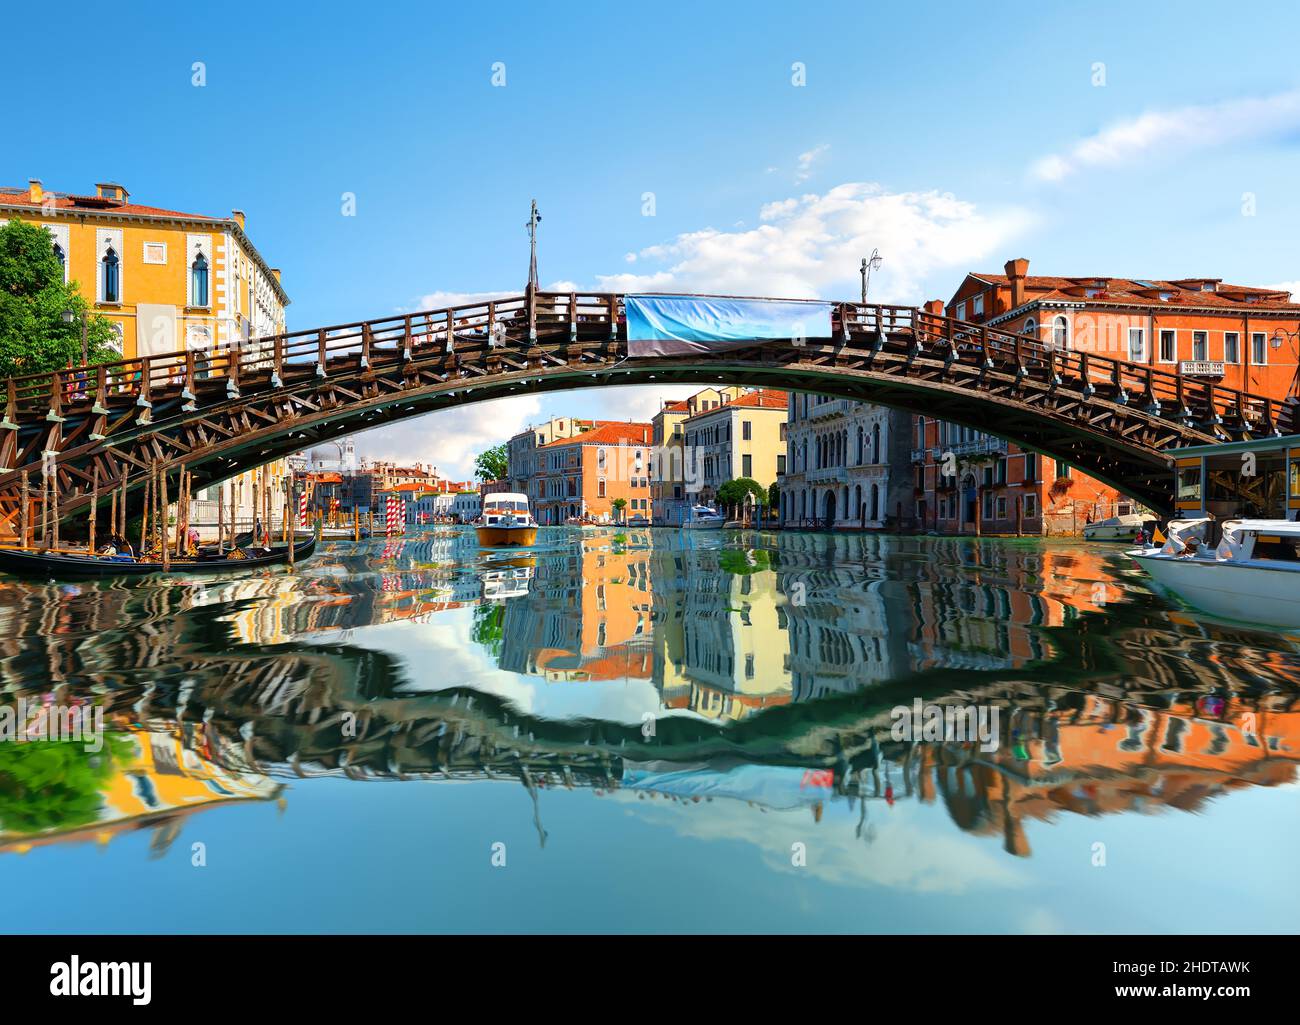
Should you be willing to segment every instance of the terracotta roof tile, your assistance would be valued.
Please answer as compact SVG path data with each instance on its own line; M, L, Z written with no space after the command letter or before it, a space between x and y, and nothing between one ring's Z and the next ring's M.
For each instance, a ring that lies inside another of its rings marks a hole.
M641 423L614 421L602 421L601 425L589 431L567 438L559 438L540 447L545 448L559 447L570 444L617 444L622 441L632 444L650 445L652 436L652 425L648 423Z
M41 210L45 201L51 201L56 209L100 209L128 215L134 214L216 221L228 219L201 214L189 213L132 203L120 203L95 196L72 196L46 192L42 203L31 200L30 188L13 192L0 192L0 205L29 207L35 210Z
M1025 279L1026 301L1069 301L1095 304L1206 307L1233 309L1252 308L1300 311L1300 303L1293 302L1289 294L1279 289L1227 284L1216 278L1152 279L1133 279L1109 277L1102 275L1067 277L1027 275ZM970 276L997 286L1009 287L1010 279L1007 275L971 272ZM1198 287L1201 282L1214 283L1215 291L1205 291ZM1160 293L1169 293L1169 299L1160 299ZM1086 294L1099 288L1097 295Z

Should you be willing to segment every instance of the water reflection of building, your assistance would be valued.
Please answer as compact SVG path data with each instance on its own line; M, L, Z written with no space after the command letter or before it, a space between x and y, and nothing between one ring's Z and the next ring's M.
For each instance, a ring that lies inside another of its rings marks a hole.
M163 853L180 834L184 816L230 802L275 800L283 787L249 765L240 746L202 722L164 722L157 719L135 724L120 720L108 728L104 750L93 756L111 765L95 793L71 793L82 774L65 773L57 791L67 799L62 822L38 831L16 831L0 820L0 852L22 853L52 843L88 841L105 844L121 833L149 827L156 830L149 848L155 857ZM12 755L41 757L40 745L22 744L13 747ZM57 798L47 795L46 804L52 804ZM0 790L5 784L0 772Z
M1062 812L1091 815L1154 811L1164 808L1198 812L1211 799L1251 786L1274 786L1296 781L1300 756L1300 709L1285 699L1227 700L1205 695L1164 708L1144 707L1095 695L1081 695L1078 707L1009 717L999 750L986 755L945 745L921 745L915 786L922 802L941 800L958 827L975 833L1001 836L1007 852L1027 857L1031 852L1025 826L1031 820L1049 820Z
M656 572L664 578L664 588L656 588L654 682L665 708L687 709L708 717L735 720L767 707L790 701L788 621L767 550L724 550L689 552L662 548L655 557Z
M873 579L863 567L881 564L894 553L897 539L880 535L833 536L828 539L793 533L781 546L779 590L785 597L784 613L789 619L789 667L793 701L804 701L839 693L849 693L905 675L912 668L907 642L907 612L887 579Z
M651 587L649 550L634 543L645 534L632 534L627 545L607 533L580 539L569 553L541 560L527 595L506 601L500 665L502 669L555 681L566 680L650 679L652 662Z
M1121 598L1112 570L1106 567L1104 551L1094 554L1077 549L1025 548L991 542L937 540L933 556L906 584L913 621L911 631L912 661L915 668L939 666L976 669L1011 668L1050 655L1045 627L1058 627L1074 621L1083 612L1099 612L1108 601Z

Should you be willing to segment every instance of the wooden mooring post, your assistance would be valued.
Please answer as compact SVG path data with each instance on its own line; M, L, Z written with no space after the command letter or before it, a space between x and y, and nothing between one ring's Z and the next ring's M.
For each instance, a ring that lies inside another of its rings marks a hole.
M20 524L22 548L31 548L30 519L29 474L27 470L23 470L20 474L21 506L20 511Z
M99 464L95 463L92 474L92 489L88 537L89 552L93 555L96 551L96 533L99 492Z

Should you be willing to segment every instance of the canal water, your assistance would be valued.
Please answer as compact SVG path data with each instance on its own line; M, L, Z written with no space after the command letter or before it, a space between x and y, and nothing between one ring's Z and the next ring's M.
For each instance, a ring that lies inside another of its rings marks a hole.
M432 528L396 540L324 545L307 565L235 579L156 579L95 584L0 580L0 709L37 723L42 710L102 713L103 735L0 743L0 875L6 932L600 931L1135 932L1293 932L1300 900L1292 880L1300 836L1300 638L1211 620L1154 591L1117 548L1047 541L775 533L549 528L527 552L480 551L469 528Z

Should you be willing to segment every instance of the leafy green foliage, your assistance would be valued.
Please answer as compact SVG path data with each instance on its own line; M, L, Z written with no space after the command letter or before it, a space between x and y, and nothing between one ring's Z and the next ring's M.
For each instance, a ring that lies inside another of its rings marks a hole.
M769 500L768 492L752 478L742 477L724 482L719 488L717 494L717 501L721 504L728 507L736 507L744 504L747 496L752 496L754 504L765 507Z
M503 443L478 454L475 465L475 474L481 481L500 480L505 478L508 472L508 460L507 445Z
M48 741L0 743L0 830L17 833L32 833L55 829L70 829L93 822L98 818L102 802L101 790L121 765L131 759L133 742L122 735L107 734L102 750L95 753L88 752L81 743Z
M45 373L81 363L81 318L86 318L88 346L91 362L108 362L120 358L111 343L116 337L108 320L91 313L75 282L63 283L63 266L55 254L52 235L42 227L14 219L0 228L0 377ZM66 323L62 317L66 310L73 313L72 323Z
M748 575L772 569L770 555L766 550L760 549L748 550L726 549L719 554L719 566L724 572L735 575Z
M471 634L472 639L487 650L494 657L500 657L504 641L504 616L505 608L503 604L487 603L475 606Z

